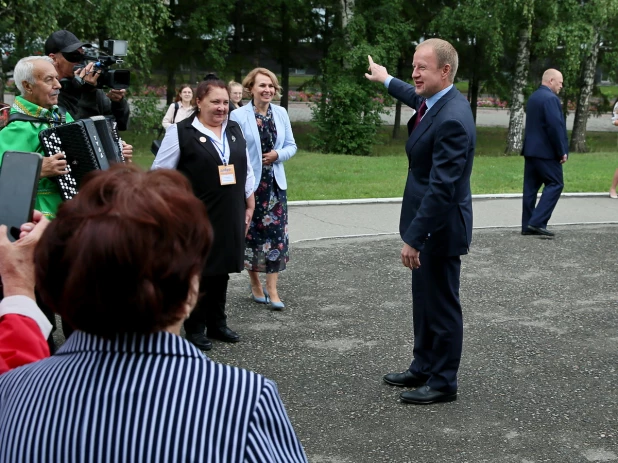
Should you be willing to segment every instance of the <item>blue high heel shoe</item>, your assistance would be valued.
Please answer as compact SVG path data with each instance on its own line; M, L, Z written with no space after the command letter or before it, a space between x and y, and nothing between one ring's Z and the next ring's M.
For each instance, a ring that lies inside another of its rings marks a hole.
M261 304L268 304L268 293L265 288L264 290L263 288L264 296L265 297L258 297L254 295L252 289L251 285L250 283L249 288L251 292L251 296L254 302Z
M284 303L282 301L276 302L270 301L271 308L278 311L283 310L285 307Z

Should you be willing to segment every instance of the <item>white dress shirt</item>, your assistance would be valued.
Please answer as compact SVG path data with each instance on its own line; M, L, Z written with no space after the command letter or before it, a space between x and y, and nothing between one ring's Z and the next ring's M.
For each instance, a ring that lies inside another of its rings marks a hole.
M167 129L166 133L151 169L153 170L163 168L172 169L176 169L180 158L180 149L178 136L177 125L173 124ZM219 154L224 156L225 162L229 163L230 151L227 140L220 138L202 124L196 116L191 125L200 132L208 137L215 147ZM248 152L246 149L247 166L247 170L245 186L245 197L247 198L253 193L255 179ZM227 120L222 123L222 138L227 126Z

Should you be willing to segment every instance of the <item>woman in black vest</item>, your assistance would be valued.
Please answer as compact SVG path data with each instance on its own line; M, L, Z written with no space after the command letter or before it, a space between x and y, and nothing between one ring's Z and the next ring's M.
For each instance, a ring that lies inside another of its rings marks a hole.
M240 273L244 266L245 235L255 207L253 192L254 177L242 131L236 122L228 121L229 95L226 83L217 78L201 82L196 91L196 114L168 128L152 168L176 168L190 180L195 195L205 204L214 234L214 241L202 274L200 288L203 295L192 314L184 323L187 339L202 350L209 350L213 345L207 337L229 342L239 342L239 335L230 329L226 324L225 306L229 273Z

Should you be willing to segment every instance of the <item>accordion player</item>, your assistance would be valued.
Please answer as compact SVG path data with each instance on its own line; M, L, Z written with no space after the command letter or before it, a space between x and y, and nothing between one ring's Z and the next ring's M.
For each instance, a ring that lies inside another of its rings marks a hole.
M51 127L40 132L39 137L45 156L50 156L61 151L65 155L67 166L67 174L51 178L58 184L63 201L68 200L77 194L83 177L88 173L94 170L107 170L111 164L125 161L122 151L122 144L114 126L114 122L102 116L97 116L90 118Z

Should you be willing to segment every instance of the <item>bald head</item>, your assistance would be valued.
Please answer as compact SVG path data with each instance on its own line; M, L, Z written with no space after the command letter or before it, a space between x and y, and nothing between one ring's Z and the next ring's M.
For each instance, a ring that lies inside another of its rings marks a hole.
M557 95L563 87L563 77L561 72L555 69L550 68L545 71L542 78L542 84L548 87L551 91Z

